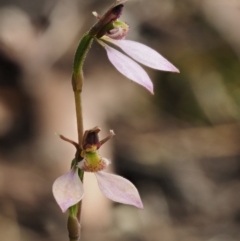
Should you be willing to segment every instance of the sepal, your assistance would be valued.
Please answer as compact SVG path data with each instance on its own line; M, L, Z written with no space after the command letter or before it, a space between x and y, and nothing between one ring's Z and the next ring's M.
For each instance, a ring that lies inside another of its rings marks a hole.
M73 169L71 170L65 174L59 177L54 181L52 189L54 197L56 201L60 207L62 211L62 212L66 212L68 208L74 205L80 201L83 197L84 196L84 192L83 185L78 175L78 171L77 169L75 170Z
M102 172L97 172L95 173L99 187L102 193L108 198L116 202L132 205L142 209L143 205L139 194L138 191L134 185L128 180L122 177L117 175L104 172L100 171Z
M142 64L151 68L164 71L177 72L179 73L179 70L171 63L165 58L156 51L153 49L141 43L135 42L137 41L125 40L115 40L111 38L103 37L103 39L119 47L120 48L133 59Z
M153 94L153 85L150 78L149 77L145 70L138 64L127 56L123 54L117 50L103 43L102 45L104 46L107 52L108 58L109 60L114 66L117 70L131 80L143 86Z

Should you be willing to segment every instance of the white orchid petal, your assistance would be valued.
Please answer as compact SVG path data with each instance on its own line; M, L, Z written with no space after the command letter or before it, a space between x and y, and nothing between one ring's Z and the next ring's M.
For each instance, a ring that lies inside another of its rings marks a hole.
M153 94L153 85L148 75L143 68L131 59L117 50L109 46L104 44L104 46L107 52L108 57L110 61L115 67L117 70L128 78L139 84L143 86L147 89Z
M143 208L143 205L137 189L136 188L130 181L120 176L104 172L97 172L95 173L98 183L99 187L102 193L108 198L114 201L125 204L133 205L139 208Z
M134 41L128 40L121 40L105 39L108 41L116 45L120 48L131 57L140 63L154 69L165 71L178 72L180 71L172 64L155 50L143 44Z
M54 197L56 201L60 207L63 212L67 212L66 211L69 207L74 205L80 201L83 197L84 194L83 185L79 178L77 170L76 171L72 170L59 177L54 181L52 189Z

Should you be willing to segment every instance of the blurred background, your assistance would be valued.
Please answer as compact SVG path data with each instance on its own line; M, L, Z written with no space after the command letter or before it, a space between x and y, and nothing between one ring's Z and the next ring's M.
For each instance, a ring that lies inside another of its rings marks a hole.
M99 191L93 174L85 174L86 193L83 204L82 240L139 241L236 241L240 239L240 99L240 0L131 0L125 4L124 12L121 18L130 25L129 39L141 42L155 49L181 70L180 74L160 72L146 68L155 85L155 96L150 95L145 89L121 76L108 61L105 53L101 46L93 44L84 67L85 79L83 95L84 121L85 128L89 129L97 125L103 129L99 136L104 138L112 128L117 135L100 149L100 154L112 160L111 171L128 178L137 186L144 204L144 210L139 210L133 207L110 202ZM100 14L104 12L112 2L111 0L0 0L0 240L17 241L68 241L66 228L67 214L63 214L55 202L51 190L53 181L68 170L75 151L73 147L59 139L54 133L58 132L73 140L77 140L74 100L71 85L71 71L74 52L81 37L96 21L91 12L96 11Z

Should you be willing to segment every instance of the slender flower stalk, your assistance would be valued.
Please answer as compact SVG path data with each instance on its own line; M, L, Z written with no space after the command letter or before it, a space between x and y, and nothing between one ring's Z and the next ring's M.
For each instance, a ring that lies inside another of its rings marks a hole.
M83 134L83 126L82 105L81 94L82 90L84 77L83 76L83 69L82 71L84 61L87 53L91 45L93 39L89 35L85 35L80 42L75 55L73 70L72 79L72 85L74 93L76 113L77 122L78 138L78 145L77 154L81 150L81 146ZM68 220L68 226L67 224L69 235L70 241L76 241L80 239L80 233L81 213L82 201L77 204L74 203L75 206L70 210L70 214ZM84 172L80 170L77 176L73 176L74 181L83 181ZM77 160L80 157L76 156Z
M74 93L77 123L78 137L78 147L76 153L76 158L72 162L71 167L76 170L72 176L71 175L72 181L69 185L74 185L72 183L83 182L84 171L80 169L76 169L76 166L81 157L79 154L82 149L83 131L84 133L83 123L82 108L81 93L82 91L84 78L83 73L83 66L87 53L90 48L93 41L95 35L110 22L118 18L119 14L118 6L121 5L120 9L122 8L122 4L126 0L117 0L109 9L105 14L103 18L98 21L90 30L89 32L85 34L79 43L75 54L73 67L72 82L72 86ZM69 208L68 229L70 241L76 241L80 240L81 216L81 211L82 203L80 199L77 204L73 202L73 206Z
M143 209L143 205L137 189L130 181L120 176L108 173L104 171L111 162L99 154L99 148L116 134L112 131L107 137L100 141L98 135L100 128L96 127L84 132L83 123L81 94L82 92L84 79L83 72L83 65L87 54L93 41L95 40L106 49L107 54L110 61L118 71L130 79L146 88L153 94L153 85L148 75L142 67L133 60L135 60L144 65L159 70L175 72L179 72L179 70L161 55L154 50L143 44L128 40L124 40L129 30L129 28L127 24L119 20L121 14L123 9L123 3L128 0L117 0L106 12L102 17L95 12L92 13L98 20L96 24L85 34L79 43L75 54L73 67L72 80L72 86L74 93L77 123L78 139L77 143L59 134L61 139L74 145L77 150L69 171L56 179L53 185L53 194L59 206L63 212L69 211L68 223L67 227L70 241L76 241L80 240L81 228L81 213L82 201L84 194L83 182L84 172L91 172L95 174L100 190L107 198L120 203L132 205ZM126 55L116 49L116 47L126 53Z

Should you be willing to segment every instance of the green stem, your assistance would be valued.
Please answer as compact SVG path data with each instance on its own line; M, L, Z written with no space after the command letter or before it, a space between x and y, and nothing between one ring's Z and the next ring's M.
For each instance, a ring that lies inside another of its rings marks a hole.
M77 123L78 137L78 141L79 149L81 150L82 141L83 133L83 121L82 110L81 95L81 91L76 90L74 91L75 103L76 113Z
M87 53L92 44L93 38L90 34L85 34L83 38L81 40L76 51L75 58L74 56L74 61L72 79L72 85L74 93L75 100L76 114L77 119L78 139L79 149L81 150L82 141L83 133L83 123L82 110L81 95L83 84L84 77L83 76L83 69L82 71L84 61Z
M106 25L110 24L115 19L120 15L122 7L121 0L115 2L97 23L90 29L88 33L85 34L79 43L78 47L75 54L74 59L72 78L72 85L74 93L76 113L77 122L78 138L78 150L79 152L77 157L77 161L81 159L81 155L83 136L83 122L82 109L81 94L83 86L83 79L84 81L83 72L83 66L87 53L90 48L92 43L95 36L100 32L100 36L104 34L106 30ZM82 200L79 203L69 208L68 227L69 237L70 241L76 241L80 240L81 229L81 214ZM84 173L80 168L78 174L81 181L83 182ZM105 31L100 31L103 29Z
M77 82L81 82L82 81L81 78L83 78L82 72L83 64L85 60L87 53L91 46L93 39L94 36L92 34L86 33L80 41L74 57L73 72L73 79L77 81ZM79 80L77 79L80 78Z
M82 71L84 61L86 57L88 51L91 46L94 37L86 33L81 40L76 51L74 59L72 79L72 85L74 93L76 113L77 122L78 138L78 142L79 150L83 149L82 148L83 128L83 121L82 108L81 95L83 84L84 77L83 76L83 69ZM69 237L70 241L76 241L80 240L81 229L81 214L82 200L79 203L69 209L68 226ZM83 183L83 171L79 169L79 177ZM76 158L80 158L80 156Z

